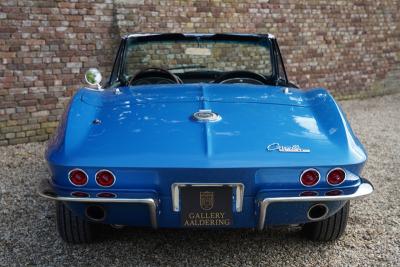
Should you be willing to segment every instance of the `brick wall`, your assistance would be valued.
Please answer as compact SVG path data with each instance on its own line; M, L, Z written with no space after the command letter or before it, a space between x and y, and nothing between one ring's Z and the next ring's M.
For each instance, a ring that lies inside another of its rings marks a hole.
M144 43L128 47L126 55L127 59L125 71L129 76L141 70L145 66L155 66L168 69L183 65L200 65L207 69L212 70L230 71L239 70L247 70L268 75L272 75L272 65L269 51L266 47L255 44L243 44L228 42L211 43L209 42L199 43L195 41L191 42L170 42L161 44L157 43ZM189 54L185 54L186 48L196 48L201 47L210 53L206 56Z
M267 0L251 1L247 0L177 1L119 0L72 0L68 1L54 0L0 0L0 145L46 140L53 131L66 103L73 92L83 84L83 75L88 67L98 67L105 76L109 73L118 42L118 36L128 32L225 32L272 33L277 36L291 80L303 87L325 86L341 97L380 93L397 88L400 75L400 0L358 0L336 1L296 0Z

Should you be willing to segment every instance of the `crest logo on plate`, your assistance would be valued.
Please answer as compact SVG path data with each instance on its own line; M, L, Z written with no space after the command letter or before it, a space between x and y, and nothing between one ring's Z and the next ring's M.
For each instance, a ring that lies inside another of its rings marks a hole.
M214 202L214 192L210 192L206 191L204 192L200 192L200 207L204 210L210 210L213 208Z

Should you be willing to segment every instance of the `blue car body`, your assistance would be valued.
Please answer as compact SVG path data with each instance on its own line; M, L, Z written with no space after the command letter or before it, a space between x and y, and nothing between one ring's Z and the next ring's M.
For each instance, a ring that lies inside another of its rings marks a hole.
M287 86L273 85L192 83L131 86L115 86L107 90L79 89L73 97L63 117L57 132L49 143L46 158L51 171L51 179L45 182L41 192L43 196L65 202L69 209L78 216L86 219L88 206L99 205L105 210L105 215L101 222L107 224L169 228L183 228L181 217L181 189L187 186L228 186L232 188L232 228L264 228L270 225L304 224L312 221L306 212L315 204L324 203L328 209L323 218L334 215L348 200L371 193L372 185L360 175L367 158L365 150L353 132L342 110L327 90L320 88L305 91ZM321 176L319 182L313 187L304 186L300 181L301 173L310 168L317 170ZM115 176L115 184L105 188L96 183L95 174L102 169L110 170ZM89 180L84 186L74 186L67 177L72 169L83 169ZM346 180L338 186L330 185L326 179L328 173L335 168L342 168L346 174ZM195 121L192 114L200 110L211 110L220 116L219 121ZM113 198L101 198L98 193L112 193ZM87 193L86 197L74 197L73 192Z

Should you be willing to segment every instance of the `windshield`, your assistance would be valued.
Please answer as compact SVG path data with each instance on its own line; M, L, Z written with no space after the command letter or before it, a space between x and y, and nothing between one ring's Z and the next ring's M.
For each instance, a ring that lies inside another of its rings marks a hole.
M270 46L268 40L257 41L206 40L159 40L155 41L129 42L125 56L123 73L126 78L132 77L136 73L147 68L160 68L168 70L175 74L198 71L206 71L225 72L241 70L253 72L267 77L272 75L272 66L270 52Z

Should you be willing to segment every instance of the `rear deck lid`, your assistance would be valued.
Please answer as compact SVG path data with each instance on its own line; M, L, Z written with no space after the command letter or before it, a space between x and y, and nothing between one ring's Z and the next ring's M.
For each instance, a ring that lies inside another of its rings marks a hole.
M184 102L198 102L207 101L211 102L240 103L257 103L302 106L308 106L317 104L324 100L329 96L323 89L318 93L309 94L298 89L275 86L265 86L246 84L180 84L178 85L150 85L118 88L121 93L116 95L113 90L102 91L99 97L99 91L93 90L88 90L83 93L82 100L90 105L99 106L113 105L114 106L132 104L159 103Z

